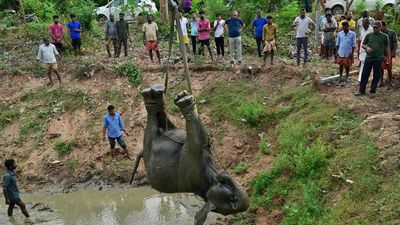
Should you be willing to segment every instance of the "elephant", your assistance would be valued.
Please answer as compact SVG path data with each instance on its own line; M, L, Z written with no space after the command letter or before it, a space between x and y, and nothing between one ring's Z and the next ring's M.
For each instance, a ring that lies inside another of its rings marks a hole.
M145 105L147 112L147 124L144 135L143 151L137 156L133 173L130 182L132 182L141 158L143 157L148 180L152 188L164 193L193 193L203 199L206 202L195 216L195 225L201 225L205 222L207 215L210 211L225 215L233 214L247 210L249 206L249 197L245 190L226 172L217 172L211 150L209 138L197 112L197 108L194 97L186 91L181 92L175 97L174 101L180 110L186 122L186 132L176 127L168 118L165 112L164 106L165 102L164 98L165 86L159 84L146 89L141 92L144 99Z

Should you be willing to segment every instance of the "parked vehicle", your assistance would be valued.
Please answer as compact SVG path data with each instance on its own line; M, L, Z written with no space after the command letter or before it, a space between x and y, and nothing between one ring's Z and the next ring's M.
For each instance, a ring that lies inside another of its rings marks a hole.
M344 0L327 0L325 6L332 9L332 12L334 15L339 14L343 14L345 10L346 5L346 1ZM375 9L377 2L376 0L365 0L367 10L371 10ZM395 0L380 0L381 3L384 8L387 7L393 7L395 3ZM355 0L353 4L352 3L352 8L353 8L358 4L356 3L363 0Z
M116 15L116 19L118 19L118 15L121 11L125 13L125 20L129 21L133 21L132 14L128 6L128 1L132 1L136 2L136 7L134 7L134 11L133 15L137 16L138 15L142 13L154 13L158 11L156 7L156 4L151 0L111 0L107 5L99 7L95 10L95 15L96 13L97 18L104 21L109 20L110 16L110 13Z

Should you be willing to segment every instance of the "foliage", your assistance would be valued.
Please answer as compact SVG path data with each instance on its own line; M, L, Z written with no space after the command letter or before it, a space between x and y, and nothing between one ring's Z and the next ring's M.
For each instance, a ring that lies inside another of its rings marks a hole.
M239 117L240 117L248 124L252 126L258 125L257 124L257 123L262 114L263 114L264 110L261 104L255 101L247 101L241 103L238 108Z
M11 105L6 103L7 102L0 102L0 128L4 128L5 127L9 124L11 123L20 116L20 112L16 108Z
M114 105L122 105L124 98L123 94L120 90L114 89L110 89L112 90L105 90L105 91L101 93L101 98L109 103L109 104Z
M24 2L23 0L25 12L27 14L33 14L33 13L42 21L46 22L51 21L52 18L56 10L55 9L55 5L53 1L45 0L25 0Z
M354 5L353 11L355 16L361 17L362 15L362 13L365 9L367 7L366 0L355 0Z
M78 160L76 159L71 159L70 162L70 166L72 170L76 170L78 165Z
M260 152L264 155L266 155L270 154L269 144L267 140L264 138L262 138L258 146L259 146L259 148Z
M239 163L233 170L234 173L236 174L240 174L246 172L247 168L248 170L248 165L247 163L242 161L242 162Z
M142 71L135 65L130 60L128 61L114 66L113 71L121 75L128 77L128 81L132 84L134 85L138 85L141 83L142 77Z
M63 156L67 154L72 151L75 144L75 142L73 141L64 141L60 139L58 139L53 142L53 148L58 152L60 156Z
M270 210L281 207L285 214L280 224L328 224L336 218L341 218L337 224L348 224L353 212L346 204L351 203L352 207L361 207L368 204L370 197L365 197L375 195L378 190L379 175L373 169L376 164L376 148L371 138L358 128L362 121L355 113L338 107L326 102L314 94L311 88L303 87L288 91L274 98L269 105L270 111L266 114L273 115L282 110L278 105L288 105L289 110L274 119L276 130L275 134L277 156L270 170L262 172L253 178L251 185L253 193L253 203L259 206L266 207ZM333 181L330 174L337 173L342 170L346 177L350 177L355 181L351 189L347 189L344 185ZM341 190L346 190L347 194L342 195L341 206L328 204L332 198L337 198L338 187ZM374 212L369 209L364 209L362 219L356 221L360 224L366 224L369 219ZM341 210L345 207L350 211Z

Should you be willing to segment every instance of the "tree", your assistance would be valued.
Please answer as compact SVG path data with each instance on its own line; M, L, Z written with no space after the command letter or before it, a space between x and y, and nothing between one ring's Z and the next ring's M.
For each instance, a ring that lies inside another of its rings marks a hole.
M349 12L352 5L354 1L355 0L349 0L351 1L347 0L346 1L346 6L345 13L348 13Z
M160 12L161 20L166 22L168 25L168 19L169 21L168 14L168 0L160 0Z

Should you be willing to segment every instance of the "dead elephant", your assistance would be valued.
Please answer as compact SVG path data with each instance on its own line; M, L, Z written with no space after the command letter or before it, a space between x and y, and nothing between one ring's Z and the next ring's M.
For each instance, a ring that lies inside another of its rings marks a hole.
M207 217L208 212L211 211L225 215L246 211L249 206L249 197L242 187L225 172L217 173L210 150L209 140L208 136L198 115L194 98L185 91L179 94L175 99L175 103L180 109L186 121L186 134L183 130L179 129L168 119L164 109L164 100L163 96L165 89L163 85L156 85L151 88L143 90L142 94L148 114L147 125L144 136L144 148L136 160L134 172L131 179L132 181L141 157L144 159L146 171L149 182L153 188L161 192L168 193L177 193L186 192L193 193L203 198L206 203L196 215L195 220L195 225L200 225L204 223Z

